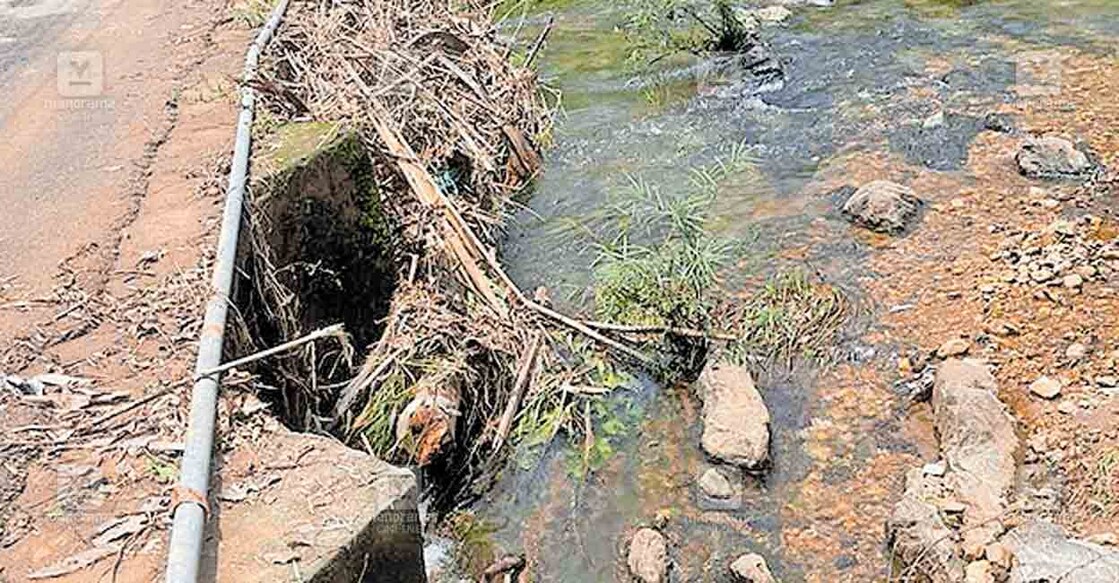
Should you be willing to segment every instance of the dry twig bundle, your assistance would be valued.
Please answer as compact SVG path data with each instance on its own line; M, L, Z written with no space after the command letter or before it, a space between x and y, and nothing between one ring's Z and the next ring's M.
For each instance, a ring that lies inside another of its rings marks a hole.
M290 117L344 122L359 131L371 157L382 207L393 230L393 250L398 259L398 284L383 335L370 350L359 373L342 392L335 410L346 432L380 454L428 463L451 451L479 460L482 449L496 437L487 424L501 417L517 388L517 367L537 328L532 316L517 309L524 297L501 270L494 250L511 196L525 185L540 165L536 147L550 131L550 113L531 69L513 65L513 48L498 36L489 7L446 0L367 0L341 3L297 3L268 51L267 74L258 86L273 109Z

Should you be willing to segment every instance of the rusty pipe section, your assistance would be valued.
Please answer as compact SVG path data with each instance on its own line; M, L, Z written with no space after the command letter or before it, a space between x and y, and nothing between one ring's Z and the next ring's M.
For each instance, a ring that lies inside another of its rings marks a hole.
M171 583L195 583L199 577L205 525L209 516L208 493L220 374L199 377L199 373L215 368L221 363L224 334L247 178L255 100L255 91L247 84L255 77L261 53L276 29L288 5L288 0L279 0L246 54L240 91L241 102L236 131L236 138L218 245L217 259L213 268L211 296L206 308L195 370L196 381L192 390L190 416L178 482L172 498L173 522L170 535L166 580Z

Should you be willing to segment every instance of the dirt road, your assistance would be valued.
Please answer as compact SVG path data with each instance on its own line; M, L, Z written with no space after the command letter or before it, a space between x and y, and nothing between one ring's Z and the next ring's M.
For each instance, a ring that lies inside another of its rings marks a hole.
M143 501L165 489L175 457L127 456L80 441L109 438L109 444L134 431L163 427L172 442L182 424L170 421L186 401L185 374L193 360L201 297L221 205L221 163L232 145L237 77L252 28L251 15L221 1L0 0L0 210L0 374L62 373L83 379L79 392L73 384L29 401L0 390L0 444L5 462L0 475L0 581L16 581L83 550L106 520L138 510ZM100 422L120 404L154 394L163 395L134 410L141 415L122 427ZM158 548L163 533L153 533L149 564L119 573L127 580L150 580L159 567ZM96 580L90 571L73 574L79 580ZM93 564L99 577L114 566ZM160 522L151 514L145 530ZM65 428L53 435L44 427Z

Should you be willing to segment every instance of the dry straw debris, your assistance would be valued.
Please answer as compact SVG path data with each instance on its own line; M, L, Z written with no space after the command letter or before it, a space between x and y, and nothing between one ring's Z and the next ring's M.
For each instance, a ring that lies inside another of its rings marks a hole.
M289 118L342 122L358 131L372 160L381 205L391 227L398 282L381 339L371 347L354 379L341 390L335 411L342 431L381 456L453 464L458 474L490 456L482 454L507 437L509 423L494 427L510 405L523 398L536 363L525 364L528 341L542 329L537 315L522 308L531 303L503 273L494 251L511 197L526 185L539 167L538 146L548 138L552 111L526 55L517 52L513 39L502 39L493 20L494 7L471 2L393 0L296 4L269 49L264 79L257 84L273 111Z

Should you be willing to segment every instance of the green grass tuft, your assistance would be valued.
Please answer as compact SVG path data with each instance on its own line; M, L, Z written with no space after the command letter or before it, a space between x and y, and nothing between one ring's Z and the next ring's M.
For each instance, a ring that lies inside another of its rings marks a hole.
M841 291L833 286L812 282L805 272L798 270L780 274L769 279L763 286L744 302L732 308L728 320L735 323L736 333L742 339L730 346L729 355L738 362L802 358L817 360L828 360L848 311L848 305Z

